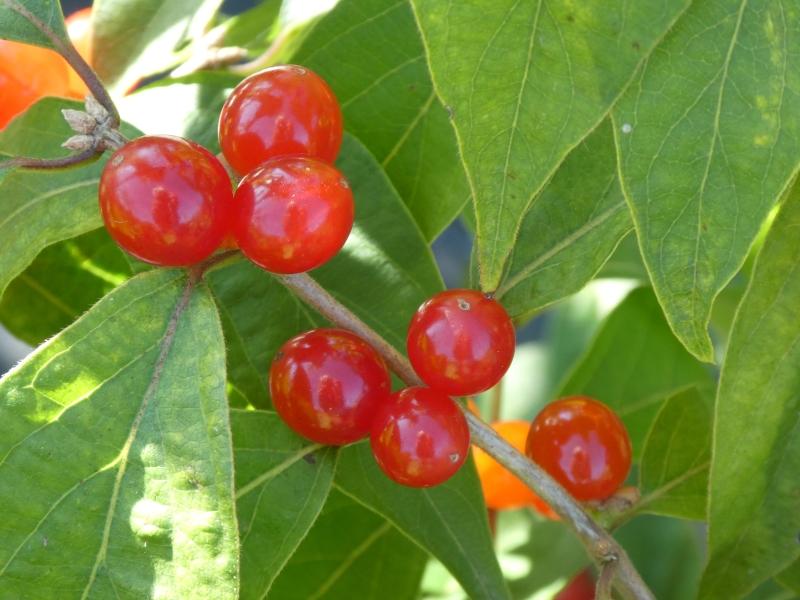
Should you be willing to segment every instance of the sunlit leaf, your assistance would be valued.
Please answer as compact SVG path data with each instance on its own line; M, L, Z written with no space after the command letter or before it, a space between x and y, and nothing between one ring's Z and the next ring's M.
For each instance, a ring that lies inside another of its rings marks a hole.
M800 279L797 275L800 256L800 187L795 186L772 227L758 258L750 285L735 319L719 385L716 409L709 505L709 559L701 586L701 598L735 597L744 595L763 581L779 573L800 558L800 477L800 433L797 428L800 404L800 321L797 317L800 304Z

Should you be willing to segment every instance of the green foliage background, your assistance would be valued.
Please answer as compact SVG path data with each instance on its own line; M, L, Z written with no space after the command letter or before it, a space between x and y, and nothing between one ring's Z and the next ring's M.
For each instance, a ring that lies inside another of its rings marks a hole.
M308 66L328 80L342 104L347 132L338 165L352 184L358 209L354 231L341 254L311 276L401 351L407 322L418 305L444 285L429 245L457 218L474 233L472 278L483 290L495 292L521 327L537 316L544 329L535 341L522 343L501 391L504 418L531 418L543 403L567 393L594 395L618 410L631 434L636 462L629 483L638 487L643 500L620 513L598 515L624 545L658 598L792 598L800 595L800 191L794 181L800 164L800 6L793 0L522 1L348 0L310 4L301 0L264 0L247 13L230 19L215 0L99 0L95 5L93 64L119 103L125 136L162 132L190 137L217 152L216 119L225 97L243 76L222 68L173 78L169 73L215 40ZM493 538L472 462L447 483L431 490L404 489L381 476L364 443L337 450L309 443L290 432L271 409L266 382L267 364L283 340L325 321L268 274L239 259L221 263L201 281L180 270L152 270L126 257L102 230L96 199L105 156L84 166L51 172L16 170L0 173L0 322L38 350L0 380L0 499L7 515L0 525L0 598L540 598L551 597L588 559L564 526L522 510L501 514ZM0 154L53 157L69 132L58 111L77 104L48 97L0 131ZM65 40L60 6L54 0L0 0L0 38L52 46L30 20L34 18ZM160 79L124 96L132 84L155 75Z

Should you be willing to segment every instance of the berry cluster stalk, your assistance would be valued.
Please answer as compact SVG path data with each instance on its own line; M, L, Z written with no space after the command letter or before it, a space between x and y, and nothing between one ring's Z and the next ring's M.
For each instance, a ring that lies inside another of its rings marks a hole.
M462 406L469 425L472 443L478 446L504 466L545 500L578 537L601 570L601 579L605 580L610 576L614 578L614 586L624 598L639 600L655 600L653 595L635 568L624 550L607 531L595 522L571 496L542 469L517 451L476 415ZM297 296L334 324L358 334L378 351L391 369L408 385L423 385L408 360L401 353L331 295L307 274L274 276Z

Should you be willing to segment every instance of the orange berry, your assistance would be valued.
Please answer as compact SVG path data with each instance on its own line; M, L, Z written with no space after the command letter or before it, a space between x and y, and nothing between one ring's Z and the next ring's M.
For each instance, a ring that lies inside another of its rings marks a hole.
M65 60L54 51L39 47L0 39L0 130L13 118L44 96L64 96L68 94L69 69Z
M473 447L473 454L487 506L492 509L509 509L529 506L544 516L553 519L559 519L545 502L521 481L478 447ZM520 452L524 452L525 444L530 426L527 421L500 421L492 424L492 428L504 439Z

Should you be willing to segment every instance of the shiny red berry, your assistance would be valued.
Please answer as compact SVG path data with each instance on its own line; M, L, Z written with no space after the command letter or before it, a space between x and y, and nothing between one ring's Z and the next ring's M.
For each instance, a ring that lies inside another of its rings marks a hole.
M503 307L496 301L475 290L455 289L439 293L424 303L415 314L408 329L407 344L408 356L416 372L427 385L454 396L477 394L492 387L500 380L511 364L515 347L515 335L512 322Z
M282 345L271 366L269 381L273 406L288 425L300 435L322 444L339 445L351 443L367 436L375 413L379 406L388 400L391 383L386 366L375 350L355 334L340 329L316 329L297 336Z
M308 69L293 65L283 65L269 68L248 77L235 88L223 106L220 117L218 134L223 154L234 170L243 175L269 159L287 155L308 156L330 163L336 159L342 141L343 129L341 112L337 99L323 79Z
M603 500L613 495L624 482L631 468L631 445L625 426L611 409L599 401L583 396L575 396L554 401L545 407L533 421L526 444L526 454L543 468L573 496L580 501Z
M172 136L145 136L126 144L112 155L102 173L99 190L100 209L108 231L121 247L140 260L161 266L184 266L193 264L211 255L224 238L229 226L229 217L232 206L232 192L230 180L223 166L212 154L194 142Z
M334 167L314 159L298 157L284 157L269 161L246 176L240 183L236 191L233 230L237 245L250 260L270 272L286 274L303 272L318 267L333 257L345 243L353 224L354 212L353 196L347 180Z
M470 436L466 419L454 401L440 391L422 387L410 387L396 393L378 410L373 423L370 436L372 451L380 468L392 479L401 484L413 487L427 487L441 484L455 474L463 463L469 451Z

